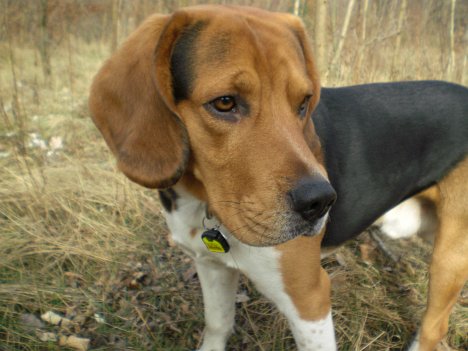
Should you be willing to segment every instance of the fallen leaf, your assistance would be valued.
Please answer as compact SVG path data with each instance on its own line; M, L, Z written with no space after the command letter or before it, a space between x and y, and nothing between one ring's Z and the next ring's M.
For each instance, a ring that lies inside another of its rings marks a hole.
M373 247L371 245L367 244L360 244L359 247L361 255L362 260L367 263L371 264L373 261L370 256L371 252L373 251Z

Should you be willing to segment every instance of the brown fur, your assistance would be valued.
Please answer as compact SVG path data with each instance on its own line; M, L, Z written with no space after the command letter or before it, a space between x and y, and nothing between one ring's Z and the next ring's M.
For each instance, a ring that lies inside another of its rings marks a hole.
M448 329L448 321L450 313L468 276L468 215L467 211L468 205L468 182L468 157L461 163L436 186L427 193L435 202L440 224L436 235L430 270L430 278L427 310L423 319L421 330L420 345L421 351L432 351L445 335Z
M110 59L96 76L91 90L90 107L94 119L111 149L117 156L119 168L131 179L145 186L161 188L169 186L180 180L196 196L210 203L210 209L241 241L253 245L272 245L290 238L280 234L286 225L285 220L277 220L287 209L285 194L298 179L309 174L319 174L326 178L320 146L313 124L308 118L299 119L295 110L307 94L313 94L309 107L309 112L319 103L320 85L303 26L299 19L289 14L272 13L251 8L223 7L202 6L176 12L171 16L153 16L140 26ZM171 51L184 29L199 21L206 22L195 51L195 81L190 99L176 102L172 96L172 82L169 68ZM248 117L228 123L209 114L202 105L220 96L226 95L239 90L252 101ZM213 54L219 52L226 60L213 62Z
M167 77L156 76L154 50L164 24L169 21L169 16L154 15L139 27L113 56L107 61L94 80L91 90L89 104L94 120L117 159L119 168L131 179L145 186L161 188L172 185L181 177L188 159L188 141L185 128L182 127L180 120L166 103L167 97L155 86L159 85L167 89ZM159 44L164 48L165 40ZM162 66L168 63L162 62ZM159 61L164 61L162 57Z
M94 120L117 159L119 168L131 179L147 187L164 188L179 182L197 198L210 204L210 209L239 240L251 245L277 245L282 254L280 264L286 288L303 319L322 319L330 309L329 293L330 285L327 275L320 266L320 236L291 238L282 234L288 220L281 215L289 210L284 195L298 179L308 175L326 176L320 144L310 118L299 119L295 109L307 95L314 94L308 107L311 112L319 101L320 85L303 25L298 18L287 14L272 13L252 8L200 6L177 12L170 16L152 16L142 24L104 65L93 82L89 103ZM449 313L464 282L468 277L468 243L466 239L468 224L468 202L467 193L468 161L465 160L435 187L421 195L436 202L440 226L435 243L427 312L421 330L421 351L430 351L446 333ZM193 79L190 83L189 98L177 102L173 95L173 79L170 67L171 54L178 39L192 25L200 21L204 24L191 58ZM214 117L205 107L212 99L240 92L251 101L248 116L229 121Z

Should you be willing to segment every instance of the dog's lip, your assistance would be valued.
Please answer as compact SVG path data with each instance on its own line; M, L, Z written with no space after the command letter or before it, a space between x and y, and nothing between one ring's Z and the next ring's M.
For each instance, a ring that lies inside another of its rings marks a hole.
M328 220L328 212L325 213L325 214L313 223L310 224L308 223L304 225L304 229L299 232L296 236L315 236L321 234L325 227Z
M312 223L307 222L302 219L290 219L290 223L282 229L278 231L277 235L265 237L266 236L258 234L254 236L258 239L254 242L247 241L234 235L237 239L247 245L259 247L263 247L279 245L301 236L312 237L317 236L323 233L329 218L328 211L321 217Z

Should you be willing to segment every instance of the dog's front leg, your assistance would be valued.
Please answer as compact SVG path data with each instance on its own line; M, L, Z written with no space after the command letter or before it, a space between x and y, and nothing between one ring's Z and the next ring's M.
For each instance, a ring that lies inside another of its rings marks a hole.
M330 286L329 277L320 264L320 237L300 237L272 248L259 249L254 262L249 269L243 269L244 273L253 281L261 292L276 304L279 310L287 317L299 351L330 351L337 350L331 313L330 296Z
M205 330L203 342L200 351L224 351L227 339L232 332L234 324L235 310L235 299L238 283L239 271L226 267L223 263L214 261L208 258L198 258L195 260L198 275L202 288L204 304L205 322Z

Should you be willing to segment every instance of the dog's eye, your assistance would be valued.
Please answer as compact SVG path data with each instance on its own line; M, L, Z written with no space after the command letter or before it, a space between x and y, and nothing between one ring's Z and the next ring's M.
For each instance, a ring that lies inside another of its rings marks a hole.
M237 108L236 99L232 96L224 96L217 98L210 103L216 111L223 113L232 112L236 112Z
M304 99L298 110L298 113L302 120L303 117L304 118L308 110L309 103L312 96L311 95L307 95Z

